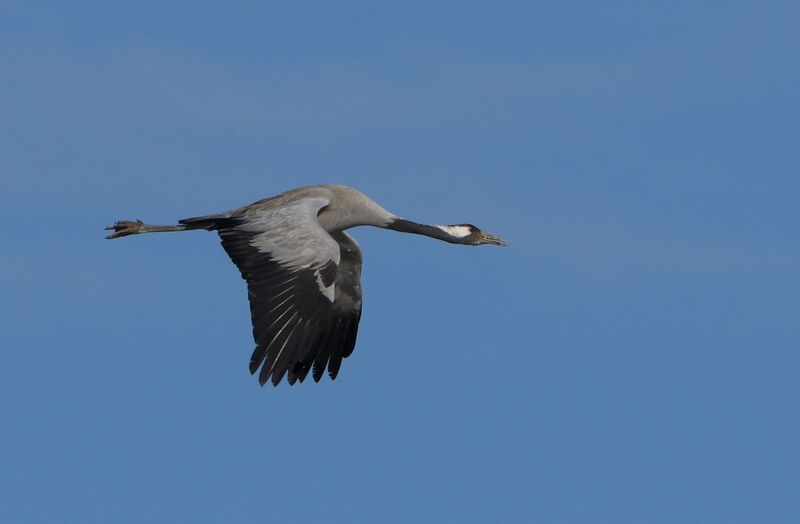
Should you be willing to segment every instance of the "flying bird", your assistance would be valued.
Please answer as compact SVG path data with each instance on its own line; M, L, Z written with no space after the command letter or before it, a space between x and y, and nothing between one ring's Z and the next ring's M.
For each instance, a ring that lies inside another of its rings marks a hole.
M299 188L223 213L179 220L177 225L149 225L139 221L119 221L104 229L113 231L108 239L146 233L198 230L217 231L225 250L247 283L255 347L248 366L252 375L259 371L259 383L263 386L269 379L276 387L287 373L289 385L304 380L311 369L314 381L319 381L326 369L331 379L336 379L343 358L350 356L354 350L362 306L361 272L362 256L359 245L344 231L355 226L370 226L423 235L454 244L472 245L491 244L505 246L507 242L470 224L444 225L426 225L406 220L387 211L359 191L342 185L326 184Z

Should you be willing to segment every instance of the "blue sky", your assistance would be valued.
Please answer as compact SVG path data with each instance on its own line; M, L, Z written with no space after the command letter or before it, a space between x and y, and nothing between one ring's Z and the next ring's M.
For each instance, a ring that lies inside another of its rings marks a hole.
M292 2L11 2L0 6L0 218L4 224L0 268L0 416L0 519L4 522L497 522L794 522L800 510L798 303L800 248L797 239L800 12L795 2L420 2L416 3ZM357 187L394 213L425 223L473 223L511 241L511 248L467 248L365 227L354 232L364 251L365 308L357 348L335 381L261 389L246 370L252 346L245 287L214 235L202 232L104 241L102 228L117 219L137 217L156 224L233 208L293 187L333 181Z

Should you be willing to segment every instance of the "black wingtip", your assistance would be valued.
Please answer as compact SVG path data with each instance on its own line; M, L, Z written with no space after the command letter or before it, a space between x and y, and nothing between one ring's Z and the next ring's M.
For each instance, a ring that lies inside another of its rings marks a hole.
M249 370L252 376L257 372L261 364L264 360L265 348L257 344L251 356L249 364Z
M272 383L274 387L278 386L282 380L285 373L279 373L277 370L272 373Z

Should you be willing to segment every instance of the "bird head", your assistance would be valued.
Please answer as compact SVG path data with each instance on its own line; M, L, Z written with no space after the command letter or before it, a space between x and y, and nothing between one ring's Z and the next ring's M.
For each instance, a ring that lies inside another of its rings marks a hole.
M490 244L504 246L508 245L507 241L483 231L471 224L459 224L455 225L443 226L442 229L452 236L458 239L457 242L462 244L475 245Z

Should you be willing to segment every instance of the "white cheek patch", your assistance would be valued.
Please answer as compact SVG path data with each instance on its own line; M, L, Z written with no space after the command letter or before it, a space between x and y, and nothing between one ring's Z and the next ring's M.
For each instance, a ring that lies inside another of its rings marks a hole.
M469 227L463 226L436 226L436 227L452 236L459 238L462 238L470 235L471 231Z

